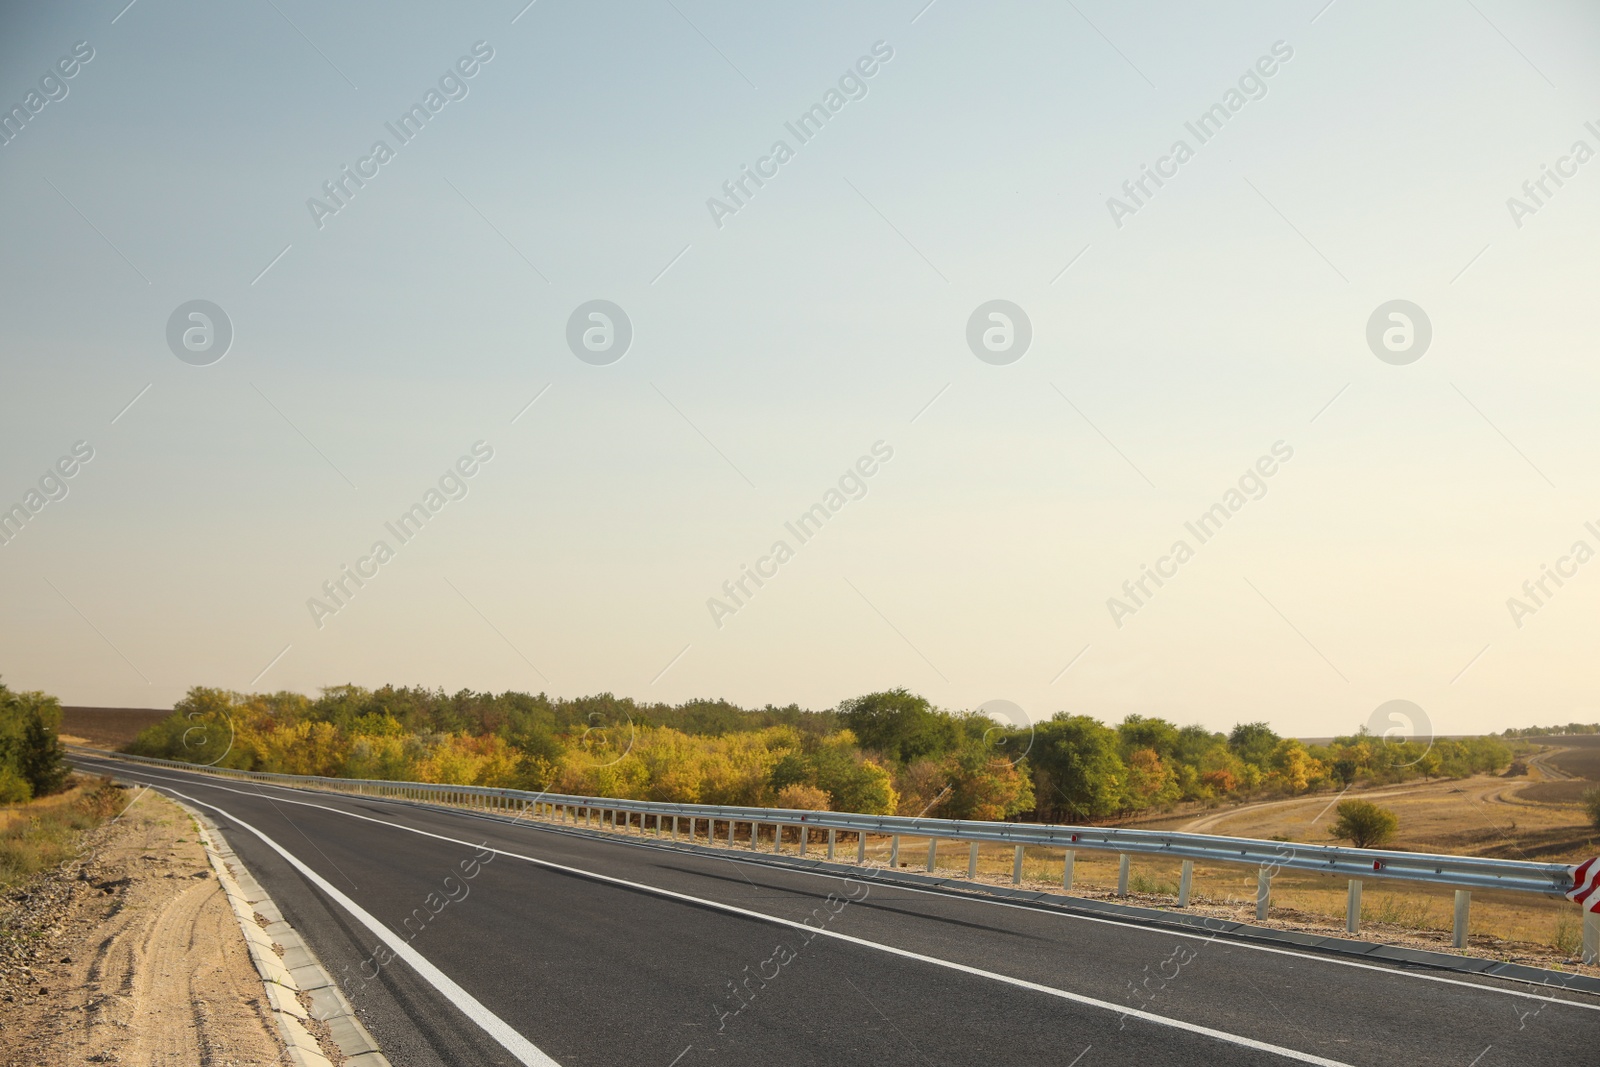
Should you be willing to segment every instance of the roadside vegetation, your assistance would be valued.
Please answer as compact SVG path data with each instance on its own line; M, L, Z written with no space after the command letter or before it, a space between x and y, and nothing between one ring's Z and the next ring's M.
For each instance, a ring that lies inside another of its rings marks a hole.
M0 808L0 889L8 889L42 871L61 864L79 851L83 833L100 825L119 811L126 802L122 789L107 778L96 779L77 777L62 792L32 801Z
M1133 714L1112 728L1089 716L1062 712L1029 728L1002 724L976 711L944 710L903 689L867 694L821 712L790 706L744 709L717 699L647 705L605 694L568 700L508 691L500 694L338 686L314 698L290 692L248 694L193 688L169 718L143 731L128 750L138 754L251 770L377 779L460 783L622 798L981 819L1029 818L1053 822L1087 822L1224 801L1301 795L1321 790L1498 771L1510 764L1511 750L1498 738L1441 739L1431 744L1392 742L1361 732L1316 746L1281 737L1262 722L1237 724L1228 734Z
M1336 808L1337 818L1331 832L1333 837L1348 840L1357 848L1375 848L1392 840L1399 828L1398 816L1391 810L1365 800L1346 800L1339 803Z
M62 713L57 699L39 692L15 693L0 681L0 803L16 803L57 792L65 787L70 772L65 760L58 736Z
M63 861L76 851L81 833L99 824L118 810L121 790L109 780L73 779L57 735L62 713L56 698L37 692L15 693L0 682L0 888L7 888Z

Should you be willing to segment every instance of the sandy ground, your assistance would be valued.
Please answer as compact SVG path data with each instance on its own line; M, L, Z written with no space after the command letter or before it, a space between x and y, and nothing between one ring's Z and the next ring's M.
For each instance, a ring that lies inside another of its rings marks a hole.
M120 819L89 834L82 855L10 892L0 904L0 1062L10 1067L64 1067L69 1064L190 1065L241 1067L282 1063L284 1051L268 1013L262 984L250 960L236 920L200 846L192 820L173 804L146 790Z

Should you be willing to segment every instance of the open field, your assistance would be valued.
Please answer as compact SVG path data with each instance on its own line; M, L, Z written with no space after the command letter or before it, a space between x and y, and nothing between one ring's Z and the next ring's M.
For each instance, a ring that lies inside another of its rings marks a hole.
M1561 771L1574 777L1586 779L1593 783L1600 783L1600 735L1567 736L1540 738L1540 742L1562 750L1550 753L1546 760Z
M60 731L63 739L102 748L118 749L132 741L141 730L173 714L170 709L77 707L63 707L63 719Z

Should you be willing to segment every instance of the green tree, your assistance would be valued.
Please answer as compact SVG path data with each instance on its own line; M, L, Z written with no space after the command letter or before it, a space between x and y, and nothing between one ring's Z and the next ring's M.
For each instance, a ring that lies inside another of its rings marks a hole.
M1118 751L1119 735L1091 717L1060 712L1047 721L1037 725L1028 761L1033 771L1036 810L1041 821L1072 822L1115 814L1125 806L1127 771Z
M1228 748L1241 760L1266 770L1270 764L1271 758L1281 739L1265 722L1235 724L1228 738Z
M863 748L881 753L898 763L904 764L920 758L939 758L957 747L963 732L955 716L934 710L925 698L899 688L850 699L840 705L839 718L856 736Z
M1173 761L1177 756L1182 742L1178 728L1165 719L1130 713L1116 728L1122 743L1122 754L1125 760L1134 752L1141 749L1153 750L1163 761Z
M19 782L26 785L29 796L36 797L60 791L71 774L58 735L62 712L58 700L41 692L13 692L0 682L0 768L9 769L9 781L0 784L5 792L18 799L29 799L20 795Z
M1333 837L1350 840L1357 848L1374 848L1392 839L1398 828L1398 816L1392 811L1365 800L1347 800L1339 803L1336 810L1337 820L1331 831Z

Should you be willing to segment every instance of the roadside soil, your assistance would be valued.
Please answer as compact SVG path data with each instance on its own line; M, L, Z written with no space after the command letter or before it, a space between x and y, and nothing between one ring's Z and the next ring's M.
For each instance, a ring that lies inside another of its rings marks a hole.
M262 1067L283 1062L283 1048L236 919L201 847L192 820L172 803L151 792L128 792L131 807L115 821L87 833L79 856L9 891L0 902L0 1063L10 1067L65 1067L70 1064L205 1065L209 1067Z

